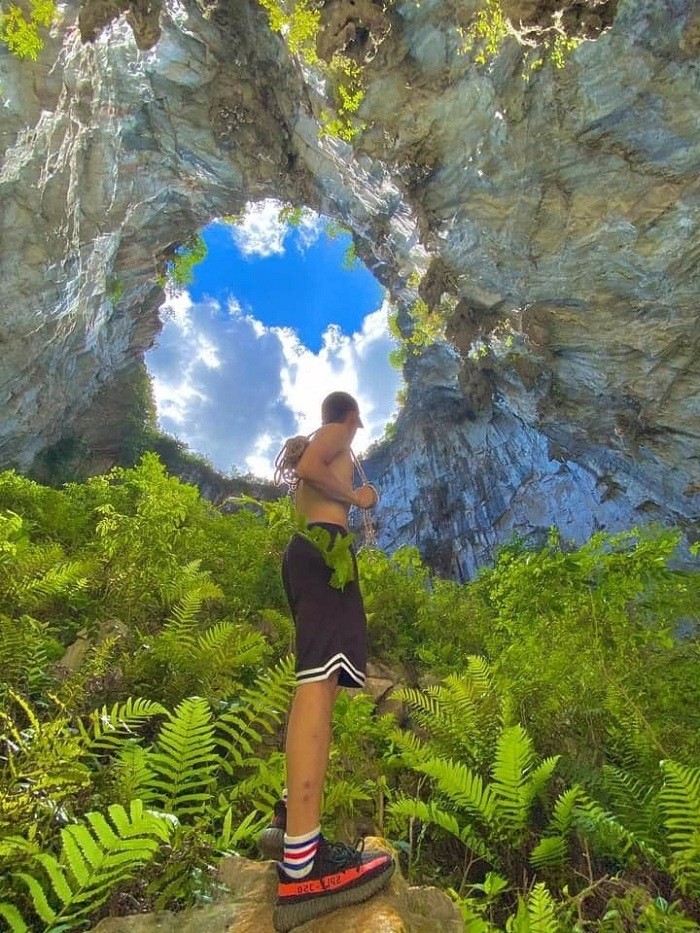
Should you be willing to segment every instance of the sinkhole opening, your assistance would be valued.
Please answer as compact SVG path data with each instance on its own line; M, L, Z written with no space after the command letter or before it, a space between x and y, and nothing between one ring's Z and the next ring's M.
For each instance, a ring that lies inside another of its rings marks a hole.
M169 267L165 288L166 300L161 310L162 332L146 357L160 429L184 443L224 475L247 475L268 479L274 474L274 460L286 437L309 433L319 427L321 402L330 391L344 390L357 397L365 427L358 433L353 446L359 456L389 433L398 409L403 376L389 361L398 344L389 329L389 302L384 290L356 254L352 233L337 223L310 210L267 200L248 204L241 215L217 218L180 249Z

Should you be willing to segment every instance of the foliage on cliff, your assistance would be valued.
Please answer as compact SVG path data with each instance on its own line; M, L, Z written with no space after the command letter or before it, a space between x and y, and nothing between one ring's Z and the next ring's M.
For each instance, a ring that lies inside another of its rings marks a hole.
M516 541L476 580L465 586L433 577L412 548L389 556L369 547L358 553L374 659L402 665L412 685L402 691L407 721L377 715L368 696L341 697L335 712L336 735L324 808L325 830L348 837L377 825L402 851L411 879L451 887L470 931L677 931L697 928L700 887L700 771L698 602L700 575L673 567L679 539L671 529L596 536L576 550L553 536L540 551ZM0 914L11 929L71 930L107 914L156 907L177 908L213 897L212 865L223 852L254 853L254 841L283 785L281 730L291 692L292 627L280 582L279 560L293 522L288 499L222 514L147 453L138 466L53 490L11 472L0 474L0 857Z
M9 4L6 11L0 9L0 42L7 46L10 52L19 58L27 58L36 60L44 45L42 29L50 27L56 15L57 10L55 0L29 0L28 4L18 5L14 3Z

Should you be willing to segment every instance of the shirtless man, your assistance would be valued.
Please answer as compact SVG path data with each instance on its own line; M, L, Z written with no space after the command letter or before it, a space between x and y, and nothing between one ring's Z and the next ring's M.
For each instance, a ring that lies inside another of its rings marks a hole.
M286 814L283 805L275 810L280 844L283 838L277 903L273 917L275 929L281 933L329 911L367 899L387 884L395 868L392 857L384 852L361 852L342 843L329 843L320 833L320 805L330 749L332 710L340 686L363 687L365 679L366 655L366 621L355 562L355 578L341 590L330 586L331 571L317 547L302 535L294 535L284 554L282 570L284 585L295 622L297 687L288 722L286 748L287 782ZM322 425L305 450L296 470L299 483L294 504L309 526L320 525L332 535L347 535L349 506L371 509L379 498L370 484L353 489L353 460L350 446L361 423L357 401L345 392L334 392L322 402Z

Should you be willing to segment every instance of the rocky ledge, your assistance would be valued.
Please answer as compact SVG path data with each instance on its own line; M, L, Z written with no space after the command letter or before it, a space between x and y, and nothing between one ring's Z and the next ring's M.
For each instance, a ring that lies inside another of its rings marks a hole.
M225 890L212 905L190 909L177 914L166 911L149 914L106 918L95 927L95 933L149 933L160 930L170 933L250 933L274 933L272 915L276 894L277 873L273 862L255 862L239 857L229 857L222 860L217 870L217 881ZM464 927L457 907L444 893L433 887L416 887L408 885L397 869L388 888L363 904L333 912L297 928L295 933L326 933L331 929L336 933L463 933ZM367 848L389 848L382 839L367 837Z

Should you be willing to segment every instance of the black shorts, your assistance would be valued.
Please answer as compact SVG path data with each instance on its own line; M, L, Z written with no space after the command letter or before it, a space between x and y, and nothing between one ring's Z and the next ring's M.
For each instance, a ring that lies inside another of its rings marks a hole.
M293 536L284 553L282 564L282 578L294 620L296 632L296 674L298 684L324 680L338 670L340 686L361 687L365 684L367 652L367 623L358 581L357 564L353 553L356 577L341 590L329 585L332 571L315 545L299 534ZM341 525L315 521L308 526L317 525L326 529L332 534L348 534Z

